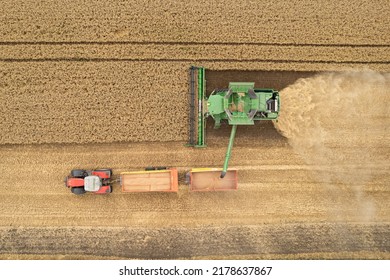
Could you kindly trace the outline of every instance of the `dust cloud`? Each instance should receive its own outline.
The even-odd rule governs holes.
[[[349,191],[354,199],[354,207],[348,206],[344,202],[338,201],[343,208],[350,207],[348,211],[355,211],[359,219],[370,220],[375,216],[375,203],[364,193],[364,186],[372,181],[375,176],[380,177],[380,172],[389,172],[390,142],[389,130],[390,124],[389,114],[390,110],[390,73],[383,74],[368,70],[353,71],[318,74],[312,77],[299,79],[292,85],[280,91],[281,101],[281,110],[279,119],[275,126],[288,140],[293,149],[301,156],[310,167],[318,180],[329,188],[334,200],[341,191]]]

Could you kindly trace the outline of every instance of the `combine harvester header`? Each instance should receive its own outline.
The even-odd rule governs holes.
[[[280,106],[279,92],[272,89],[267,89],[255,88],[254,82],[230,82],[227,89],[216,89],[208,95],[206,93],[206,75],[204,67],[197,67],[191,66],[189,73],[190,78],[189,95],[190,100],[189,125],[189,134],[188,145],[195,147],[205,147],[206,119],[211,116],[214,120],[214,128],[217,129],[221,127],[221,121],[226,120],[232,128],[225,159],[222,170],[218,171],[211,169],[210,172],[220,172],[220,179],[224,178],[228,172],[228,163],[230,158],[236,132],[239,125],[254,125],[255,121],[268,120],[275,120],[278,118]]]

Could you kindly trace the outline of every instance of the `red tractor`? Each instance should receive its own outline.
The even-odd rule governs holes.
[[[107,194],[112,192],[112,183],[111,179],[113,174],[111,169],[84,170],[80,169],[73,169],[70,175],[65,178],[65,183],[66,187],[70,188],[72,193],[79,195],[83,194],[87,192],[91,192],[97,194]]]

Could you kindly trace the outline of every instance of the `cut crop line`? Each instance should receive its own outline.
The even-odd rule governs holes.
[[[138,58],[27,58],[29,59],[23,58],[20,59],[16,58],[1,58],[0,61],[3,62],[255,62],[288,63],[301,63],[324,64],[390,64],[390,61],[345,61],[323,60],[275,60],[253,59],[171,59],[165,58],[159,59],[153,58],[144,58],[146,59]]]
[[[390,44],[325,44],[303,43],[275,43],[253,42],[191,42],[169,41],[147,41],[143,42],[139,41],[107,41],[103,42],[95,41],[72,41],[68,42],[64,41],[55,42],[47,41],[2,41],[0,45],[133,45],[199,45],[212,45],[219,46],[217,45],[227,46],[231,45],[238,46],[252,45],[257,46],[275,46],[298,47],[357,47],[361,48],[384,47],[390,47]]]

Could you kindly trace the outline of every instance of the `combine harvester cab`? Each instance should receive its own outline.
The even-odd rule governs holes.
[[[223,179],[220,178],[221,173],[222,169],[218,168],[193,168],[187,173],[186,177],[186,181],[189,186],[190,191],[224,191],[237,190],[238,182],[237,173],[237,169],[229,169]]]
[[[162,169],[156,168],[152,170],[148,168],[144,171],[124,172],[120,174],[120,184],[123,192],[127,193],[130,192],[178,192],[178,172],[176,168]]]

